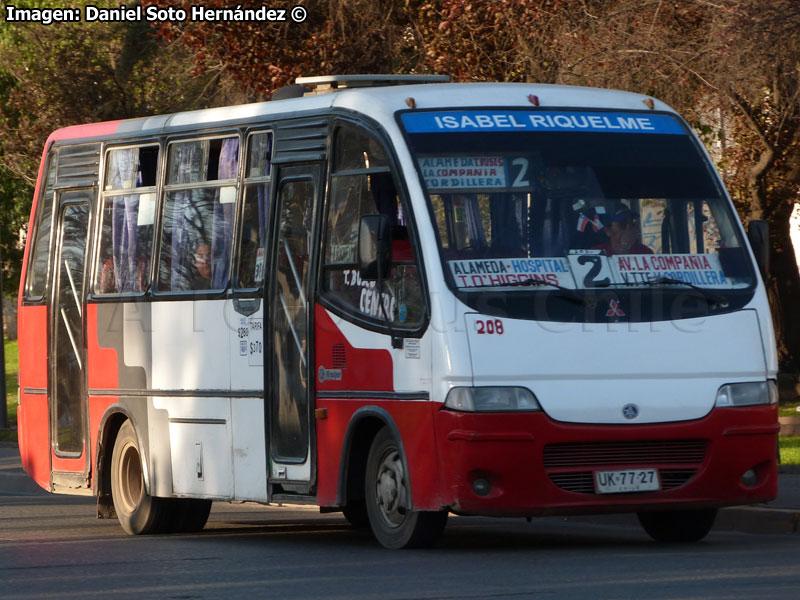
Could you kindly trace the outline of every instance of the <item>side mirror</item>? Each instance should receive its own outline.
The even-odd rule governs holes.
[[[747,235],[756,259],[760,272],[765,279],[769,272],[769,258],[770,250],[769,227],[768,223],[763,220],[751,220],[748,225]]]
[[[389,274],[391,263],[391,228],[388,216],[381,214],[362,215],[360,220],[358,244],[358,262],[361,279],[370,281],[385,277]]]

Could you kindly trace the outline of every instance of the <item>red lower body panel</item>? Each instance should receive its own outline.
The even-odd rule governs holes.
[[[629,511],[663,507],[708,507],[754,503],[773,499],[777,494],[777,406],[717,409],[698,421],[632,426],[569,424],[552,421],[543,413],[474,414],[440,410],[434,415],[444,504],[456,513],[504,516],[554,515]],[[595,493],[594,474],[595,470],[619,470],[633,468],[657,468],[661,484],[661,491],[606,494]],[[753,468],[756,477],[744,484],[742,476]],[[488,480],[489,486],[478,486],[479,494],[473,486],[476,479]]]
[[[441,486],[436,458],[434,436],[434,418],[439,405],[426,401],[342,399],[317,399],[317,408],[327,410],[327,417],[323,420],[317,420],[318,491],[317,500],[321,506],[335,506],[341,460],[344,448],[346,430],[355,412],[360,408],[368,406],[382,408],[388,412],[398,429],[406,455],[413,498],[414,507],[421,510],[435,510],[443,506],[439,492]]]
[[[23,392],[18,409],[18,429],[19,447],[23,469],[40,486],[46,490],[50,490],[50,473],[49,412],[46,394],[27,394]]]

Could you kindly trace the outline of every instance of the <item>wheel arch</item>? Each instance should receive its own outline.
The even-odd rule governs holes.
[[[126,421],[131,421],[136,436],[142,462],[142,472],[146,492],[150,491],[148,462],[146,458],[146,449],[139,431],[136,420],[131,412],[125,407],[119,404],[114,404],[107,409],[100,422],[98,429],[98,440],[95,459],[96,471],[94,479],[94,492],[97,498],[97,509],[99,518],[116,518],[111,489],[111,460],[117,436],[121,428]]]
[[[408,487],[412,490],[406,453],[399,428],[388,411],[378,406],[365,406],[358,409],[352,416],[347,426],[342,447],[337,488],[336,506],[345,506],[351,498],[359,499],[363,494],[363,483],[369,451],[373,441],[380,430],[385,427],[389,429],[397,442],[401,455],[405,472],[409,474]],[[410,495],[411,509],[413,509],[413,490]]]

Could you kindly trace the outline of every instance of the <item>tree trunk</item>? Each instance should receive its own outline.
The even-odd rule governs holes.
[[[770,225],[771,248],[770,259],[770,275],[767,286],[775,328],[779,361],[781,371],[800,372],[800,321],[794,313],[800,306],[800,276],[790,235],[790,218],[792,206],[787,204],[787,208],[773,213]]]

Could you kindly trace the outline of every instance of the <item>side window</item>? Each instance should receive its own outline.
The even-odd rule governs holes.
[[[348,124],[342,124],[335,132],[334,153],[325,226],[325,243],[322,272],[322,292],[330,301],[358,314],[383,322],[390,322],[393,327],[413,328],[419,325],[424,315],[424,302],[420,285],[419,273],[411,242],[404,204],[397,192],[385,150],[379,141],[365,131]],[[360,217],[369,214],[386,214],[392,225],[392,266],[380,290],[376,281],[362,281],[357,267],[357,249]]]
[[[176,142],[169,144],[166,189],[164,199],[158,279],[158,291],[223,290],[228,283],[236,201],[239,153],[239,138],[232,137]]]
[[[687,202],[687,218],[689,230],[689,251],[696,254],[701,253],[718,253],[722,244],[721,233],[710,207],[708,201]]]
[[[30,251],[32,255],[29,262],[26,285],[26,297],[33,299],[43,298],[48,278],[49,255],[52,223],[53,197],[54,198],[53,188],[55,181],[57,157],[54,152],[50,156],[46,179],[44,183],[44,191],[41,195],[37,207],[37,215],[35,222],[34,241]]]
[[[238,288],[258,288],[264,281],[266,237],[269,227],[270,175],[272,144],[272,132],[261,132],[248,136],[245,173],[245,188],[241,216],[241,225],[238,280]]]
[[[738,237],[724,214],[724,204],[718,199],[703,200],[653,199],[641,199],[639,208],[642,230],[642,241],[657,254],[685,253],[696,254],[725,254],[727,250],[739,247]]]
[[[154,145],[130,148],[114,149],[107,151],[102,206],[100,239],[95,278],[95,294],[124,294],[145,292],[149,284],[150,261],[152,253],[156,200],[156,183],[159,147]]]

